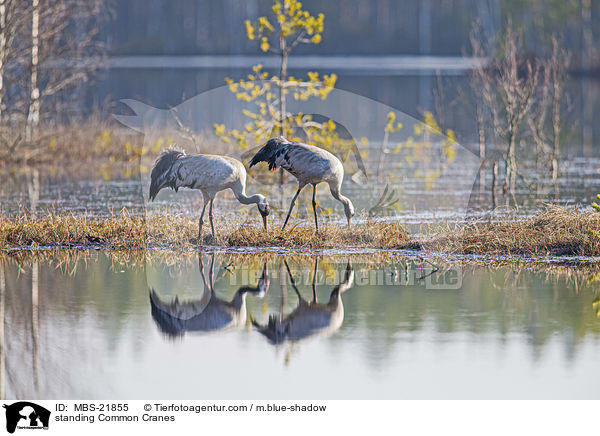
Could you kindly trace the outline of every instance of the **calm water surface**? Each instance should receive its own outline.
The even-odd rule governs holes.
[[[307,398],[598,398],[597,364],[600,357],[600,293],[590,274],[571,268],[557,268],[542,271],[532,268],[437,265],[406,256],[382,263],[366,258],[318,257],[297,256],[240,257],[223,254],[193,254],[181,258],[121,263],[98,251],[77,262],[43,261],[21,265],[11,259],[2,264],[0,315],[3,319],[1,390],[4,398]],[[314,270],[317,274],[313,291]]]

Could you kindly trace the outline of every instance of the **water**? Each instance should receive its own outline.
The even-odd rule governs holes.
[[[181,399],[270,398],[310,399],[341,398],[598,398],[597,362],[600,354],[599,292],[589,273],[572,267],[534,268],[435,265],[410,256],[379,260],[375,257],[319,257],[315,290],[319,307],[307,304],[298,310],[299,300],[286,268],[286,261],[302,299],[312,301],[315,258],[305,257],[215,255],[211,281],[211,253],[170,256],[156,252],[145,261],[123,261],[105,252],[94,252],[76,261],[58,257],[20,264],[10,259],[2,264],[3,277],[0,310],[4,328],[2,348],[2,397],[7,398],[177,398]],[[272,313],[280,323],[279,334],[263,333],[251,321],[265,328]],[[339,305],[335,288],[341,282],[353,285],[342,292]],[[346,267],[351,261],[353,281]],[[306,328],[309,317],[315,329]],[[200,255],[204,276],[200,272]]]
[[[501,186],[497,190],[496,206],[490,188],[492,183],[490,170],[484,174],[485,185],[480,188],[476,166],[455,165],[446,169],[439,178],[433,178],[430,185],[421,177],[415,176],[413,168],[391,169],[395,177],[381,180],[370,178],[369,183],[347,176],[344,181],[343,192],[352,199],[358,212],[355,222],[360,222],[361,214],[373,207],[387,186],[394,191],[398,201],[394,206],[378,210],[371,218],[398,222],[414,234],[426,232],[421,225],[463,222],[470,219],[509,216],[523,219],[537,213],[550,203],[582,209],[588,208],[600,191],[600,159],[574,160],[562,163],[560,175],[555,184],[544,170],[528,170],[529,186],[519,180],[515,194],[519,207],[505,207],[508,199],[501,194]],[[24,210],[51,211],[96,217],[107,217],[125,208],[132,214],[152,213],[163,209],[198,218],[202,205],[202,197],[199,191],[182,189],[177,193],[167,189],[161,191],[155,202],[149,203],[147,199],[149,177],[147,173],[126,178],[117,172],[112,179],[106,180],[92,168],[84,177],[66,172],[53,173],[42,168],[36,173],[40,192],[32,193],[34,177],[30,169],[6,179],[0,187],[0,211],[6,215],[14,215]],[[267,196],[274,213],[270,220],[283,219],[297,185],[290,179],[284,186],[266,184],[251,176],[248,182],[248,193],[260,192]],[[215,203],[215,214],[219,220],[232,216],[242,216],[261,224],[256,208],[240,205],[228,190],[219,194]],[[323,220],[341,224],[345,222],[342,206],[332,199],[326,186],[321,184],[316,194],[322,208],[319,212]],[[305,189],[298,200],[295,212],[304,223],[312,224],[311,189]],[[434,164],[419,170],[425,173],[436,169]],[[386,164],[391,168],[394,163],[391,159]]]

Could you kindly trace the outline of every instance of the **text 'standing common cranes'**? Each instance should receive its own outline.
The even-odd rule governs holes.
[[[204,198],[204,203],[199,222],[198,238],[200,241],[203,223],[203,217],[208,203],[210,202],[209,217],[213,238],[215,235],[213,220],[213,202],[217,193],[227,189],[231,189],[238,201],[243,204],[256,204],[263,219],[265,230],[267,226],[267,220],[270,210],[267,199],[261,194],[247,196],[245,192],[247,174],[244,166],[240,161],[226,156],[210,155],[187,155],[181,151],[171,149],[163,152],[157,159],[152,171],[149,195],[150,200],[154,200],[159,191],[164,187],[168,187],[177,191],[182,187],[201,190]]]
[[[313,184],[313,197],[312,202],[316,228],[318,232],[318,223],[316,207],[316,185],[322,182],[328,182],[332,196],[343,204],[349,227],[355,211],[352,202],[340,193],[344,174],[343,166],[339,159],[329,152],[321,148],[307,144],[290,142],[281,136],[270,140],[255,154],[250,163],[250,168],[260,162],[267,162],[270,170],[274,170],[279,166],[295,176],[298,181],[299,186],[292,200],[287,216],[281,230],[285,228],[300,191],[308,184]]]

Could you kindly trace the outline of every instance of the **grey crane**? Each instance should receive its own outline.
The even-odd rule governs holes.
[[[318,269],[318,259],[315,259],[315,266],[312,286],[313,290],[313,301],[309,302],[303,298],[297,287],[287,262],[285,263],[292,286],[298,297],[299,301],[298,305],[294,311],[285,317],[270,316],[267,326],[262,326],[253,320],[253,326],[272,343],[277,344],[289,341],[295,342],[318,335],[326,336],[336,331],[341,327],[344,317],[344,309],[341,294],[352,287],[354,283],[354,271],[349,261],[347,265],[343,281],[331,291],[329,301],[325,304],[318,303],[316,292],[316,277]]]
[[[270,171],[280,167],[286,170],[296,177],[299,186],[293,198],[286,218],[282,228],[284,230],[300,191],[308,184],[313,184],[313,194],[312,203],[316,229],[318,233],[318,221],[316,207],[316,188],[318,183],[325,182],[329,184],[331,195],[343,204],[349,228],[351,223],[351,219],[355,212],[352,202],[346,197],[341,194],[341,189],[344,173],[343,165],[337,157],[322,148],[306,144],[289,142],[285,137],[281,136],[269,140],[253,157],[249,166],[253,166],[260,162],[267,162]]]
[[[153,288],[150,293],[151,314],[161,331],[167,335],[173,337],[181,336],[186,332],[210,332],[241,328],[245,326],[247,318],[246,297],[249,293],[261,299],[267,293],[269,286],[269,275],[266,262],[263,266],[263,272],[256,286],[242,286],[236,292],[231,302],[223,301],[216,296],[213,283],[214,265],[214,253],[211,261],[209,271],[209,278],[208,283],[204,273],[204,267],[201,254],[199,254],[199,267],[204,287],[204,293],[201,299],[184,302],[180,302],[176,297],[171,303],[163,302]]]
[[[212,236],[215,236],[213,221],[213,202],[217,193],[227,189],[231,189],[238,201],[243,204],[256,204],[262,217],[265,229],[267,229],[267,220],[270,210],[267,199],[261,194],[247,196],[245,192],[247,175],[246,170],[241,162],[231,157],[205,154],[201,155],[187,155],[180,150],[170,149],[162,152],[157,159],[151,173],[151,183],[148,197],[153,201],[162,188],[168,187],[177,191],[182,187],[201,190],[204,198],[204,203],[199,222],[198,240],[200,241],[203,223],[203,217],[208,203],[210,203],[209,214]]]

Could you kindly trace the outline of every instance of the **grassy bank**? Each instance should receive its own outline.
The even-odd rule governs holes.
[[[589,230],[600,230],[600,212],[579,212],[559,207],[550,207],[537,215],[527,220],[499,222],[495,223],[473,223],[461,229],[452,231],[436,236],[422,244],[422,249],[443,252],[462,254],[520,255],[549,256],[600,256],[600,238],[590,234]]]
[[[370,223],[355,226],[351,229],[331,225],[322,227],[318,234],[312,227],[304,226],[289,227],[284,231],[272,228],[266,231],[252,223],[243,221],[216,226],[216,239],[210,236],[210,225],[205,222],[202,241],[197,240],[198,221],[184,216],[165,213],[150,215],[146,217],[130,215],[124,212],[117,215],[98,219],[73,215],[45,214],[37,218],[30,215],[21,215],[14,218],[0,218],[0,249],[30,248],[103,248],[115,250],[157,248],[182,249],[206,245],[233,247],[251,246],[258,247],[280,247],[302,249],[339,248],[344,247],[377,248],[397,248],[409,242],[408,234],[397,224]]]
[[[92,218],[73,215],[45,214],[37,218],[30,215],[21,215],[14,218],[0,218],[0,249],[6,250],[20,248],[102,248],[116,250],[131,250],[151,248],[186,249],[206,245],[228,247],[278,247],[296,249],[364,248],[383,249],[414,249],[426,252],[440,252],[458,254],[522,255],[541,256],[600,256],[600,239],[590,234],[589,229],[600,230],[600,213],[594,212],[583,213],[556,207],[552,207],[525,221],[510,221],[495,223],[474,223],[459,229],[433,235],[424,240],[414,241],[398,224],[366,222],[349,228],[326,224],[317,234],[311,225],[290,226],[285,231],[272,227],[266,232],[254,222],[242,221],[216,226],[217,237],[213,240],[209,235],[210,225],[205,224],[203,241],[197,241],[197,221],[188,217],[166,213],[150,215],[146,217],[132,216],[125,212],[106,218]]]

